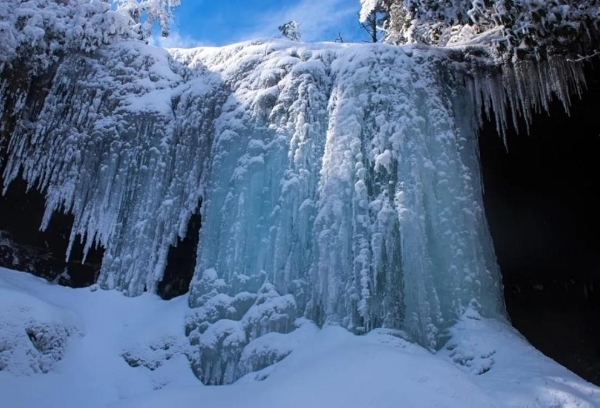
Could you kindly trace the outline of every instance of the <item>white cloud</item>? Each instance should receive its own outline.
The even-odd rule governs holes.
[[[360,7],[358,2],[350,2],[347,0],[301,0],[297,5],[284,9],[280,11],[272,12],[258,19],[255,31],[238,40],[243,40],[262,37],[273,37],[278,35],[277,27],[290,20],[294,20],[300,23],[300,29],[303,41],[315,41],[334,40],[334,38],[323,38],[327,33],[341,26],[341,22],[351,16],[355,16],[358,24],[358,12]]]

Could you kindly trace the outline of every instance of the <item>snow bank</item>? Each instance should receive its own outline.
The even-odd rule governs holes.
[[[12,288],[0,279],[0,371],[5,371],[14,375],[27,375],[39,373],[47,373],[63,358],[67,344],[72,336],[80,335],[80,330],[73,313],[40,300],[28,294]]]
[[[187,309],[183,297],[167,302],[148,294],[129,299],[110,291],[63,288],[23,273],[0,269],[0,335],[12,342],[22,338],[21,334],[4,331],[8,324],[16,324],[16,317],[4,310],[18,311],[23,321],[51,322],[59,327],[79,327],[81,335],[72,336],[62,344],[62,359],[55,361],[46,374],[19,375],[15,372],[0,370],[0,391],[2,406],[17,408],[47,407],[52,408],[165,408],[169,407],[252,408],[317,408],[412,407],[484,408],[491,407],[514,408],[598,407],[600,403],[600,389],[587,383],[535,350],[513,329],[501,322],[483,318],[471,309],[451,331],[453,337],[437,355],[403,339],[407,335],[393,330],[375,330],[367,335],[357,336],[339,327],[327,327],[320,331],[305,321],[303,335],[297,339],[290,355],[284,360],[227,386],[203,386],[193,375],[182,349],[170,346],[148,358],[147,351],[169,339],[169,344],[186,344],[182,323]],[[284,350],[289,346],[273,333],[263,337],[248,349],[247,357],[266,348]],[[142,357],[144,361],[153,363],[131,367],[122,356],[125,349]],[[12,367],[29,367],[30,355],[13,354]],[[485,359],[494,361],[485,372],[477,369]]]
[[[56,285],[22,272],[15,272],[0,268],[0,346],[7,344],[12,347],[7,350],[0,347],[0,368],[8,355],[8,369],[0,369],[0,406],[14,408],[30,408],[43,406],[51,408],[104,407],[119,400],[166,387],[198,384],[185,355],[188,342],[183,333],[185,305],[185,299],[181,298],[166,302],[153,295],[144,295],[137,298],[125,298],[120,293],[100,290],[96,287],[76,290]],[[43,346],[38,350],[25,334],[29,327],[44,329],[42,340],[48,339],[50,347]],[[134,367],[127,355],[134,356],[142,363]],[[39,361],[44,369],[36,369]],[[161,349],[168,341],[168,350]]]

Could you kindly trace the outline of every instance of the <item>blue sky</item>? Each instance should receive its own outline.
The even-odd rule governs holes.
[[[303,41],[334,41],[340,32],[345,41],[362,41],[367,39],[366,33],[358,27],[359,0],[181,0],[181,5],[174,10],[174,25],[170,38],[159,41],[163,46],[171,46],[224,45],[249,39],[278,36],[277,26],[291,20],[299,21]]]

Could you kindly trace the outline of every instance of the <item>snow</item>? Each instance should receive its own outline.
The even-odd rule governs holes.
[[[199,383],[190,370],[185,353],[188,343],[183,334],[185,299],[181,298],[166,302],[154,295],[147,294],[136,298],[126,298],[117,292],[99,290],[95,287],[75,290],[53,284],[25,273],[0,269],[0,344],[9,344],[8,367],[3,365],[7,352],[0,346],[0,399],[3,407],[103,407],[120,399],[174,385],[185,386]],[[54,329],[59,334],[62,327],[68,329],[68,337],[49,354],[40,353],[44,363],[53,357],[47,374],[33,374],[42,370],[26,370],[32,359],[31,344],[23,329],[28,328],[37,335],[41,327]],[[142,365],[135,368],[130,367],[122,356],[127,353],[136,356],[148,366],[159,363],[160,367],[152,371]],[[166,339],[172,351],[170,358],[160,346],[164,346]],[[17,348],[11,351],[11,343],[16,343]]]
[[[131,38],[128,19],[124,14],[113,11],[107,2],[95,0],[90,1],[82,0],[57,1],[43,0],[4,0],[0,5],[0,69],[10,65],[13,59],[21,54],[26,54],[28,68],[32,74],[48,67],[60,60],[60,54],[66,50],[92,52],[101,46],[123,38]]]
[[[169,248],[185,235],[190,216],[200,210],[202,220],[196,267],[187,300],[192,309],[184,321],[194,373],[207,384],[231,383],[263,364],[265,356],[274,363],[286,353],[265,353],[263,357],[241,361],[245,348],[269,332],[293,336],[299,318],[343,327],[360,334],[381,327],[405,330],[415,342],[434,352],[445,344],[448,330],[469,307],[484,316],[501,318],[505,315],[499,273],[483,209],[476,131],[482,110],[496,118],[500,132],[520,116],[530,120],[532,112],[546,108],[554,94],[568,107],[570,94],[583,84],[580,67],[557,58],[538,64],[525,62],[495,74],[481,49],[456,46],[452,49],[346,44],[305,44],[281,40],[248,42],[219,48],[161,50],[131,41],[105,46],[92,55],[67,54],[34,113],[25,104],[6,105],[18,119],[8,147],[3,186],[20,177],[46,194],[45,229],[53,213],[62,211],[74,214],[69,250],[79,238],[87,252],[94,244],[106,247],[98,282],[103,289],[117,289],[130,296],[156,292],[163,277]],[[170,339],[161,339],[142,354],[170,354]],[[25,99],[10,87],[1,86],[3,101]],[[133,363],[144,356],[135,353],[128,356]],[[165,353],[154,350],[169,345]]]
[[[275,333],[262,337],[253,349],[271,348],[292,351],[286,359],[257,373],[249,374],[233,385],[204,387],[194,376],[184,355],[187,341],[182,330],[187,307],[183,297],[166,302],[151,294],[130,298],[96,288],[72,289],[54,285],[25,273],[0,269],[1,310],[20,310],[19,318],[24,322],[48,322],[77,328],[64,344],[64,353],[47,373],[24,373],[0,367],[0,393],[3,406],[14,408],[31,408],[43,406],[51,408],[164,408],[168,407],[255,408],[357,408],[372,407],[524,408],[592,408],[600,405],[600,389],[584,381],[535,350],[513,329],[501,321],[483,318],[471,308],[451,330],[451,340],[436,354],[404,339],[406,334],[395,330],[377,329],[366,335],[357,336],[335,325],[319,330],[308,322],[303,322],[304,332],[292,345],[280,343]],[[146,363],[132,368],[122,356],[126,352],[137,355]],[[10,313],[0,313],[0,328],[16,321]],[[26,363],[26,355],[12,356],[16,362]],[[171,345],[172,354],[163,348],[166,338]],[[30,340],[16,336],[10,338],[24,343]]]
[[[160,50],[130,39],[145,35],[135,16],[141,10],[148,25],[157,19],[163,30],[176,0],[121,1],[114,12],[105,1],[8,0],[0,4],[0,104],[9,138],[0,141],[3,192],[19,176],[46,195],[46,211],[40,228],[46,228],[58,210],[74,215],[67,258],[77,239],[83,241],[85,253],[96,244],[106,247],[97,286],[84,290],[63,289],[10,271],[0,272],[0,376],[11,406],[55,403],[62,406],[103,406],[118,402],[162,406],[168,403],[259,406],[540,406],[596,405],[598,392],[534,351],[506,324],[500,276],[484,214],[477,146],[477,129],[482,112],[496,120],[499,133],[547,106],[555,96],[568,108],[571,96],[584,86],[581,66],[554,55],[543,61],[512,61],[499,66],[491,50],[471,38],[476,31],[458,31],[439,40],[454,44],[448,48],[347,44],[315,44],[262,40],[214,48]],[[162,303],[155,295],[163,278],[169,248],[186,235],[189,219],[199,210],[202,222],[195,270],[188,297]],[[431,26],[409,28],[408,36],[427,36]],[[382,2],[364,0],[361,18]],[[201,388],[194,377],[206,384],[237,384],[228,388]],[[135,397],[161,388],[147,400]],[[26,392],[33,384],[39,393]]]
[[[486,48],[493,51],[499,58],[519,60],[525,58],[544,60],[548,55],[557,54],[574,56],[583,53],[594,54],[598,37],[598,19],[600,8],[596,0],[554,0],[550,1],[536,0],[447,0],[443,1],[425,0],[359,0],[361,7],[359,15],[360,21],[365,21],[378,6],[383,16],[383,30],[385,34],[385,41],[391,43],[419,43],[440,46],[446,46],[460,42],[479,42],[485,36]]]
[[[80,330],[73,317],[69,312],[55,307],[27,294],[1,287],[0,289],[0,370],[5,370],[17,375],[24,375],[49,372],[64,355],[65,343],[69,341],[69,337],[80,334]]]

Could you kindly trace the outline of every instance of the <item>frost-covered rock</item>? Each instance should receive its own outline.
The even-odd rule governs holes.
[[[63,357],[70,337],[80,333],[74,317],[72,313],[37,299],[22,292],[5,287],[0,287],[0,371],[7,371],[15,375],[28,375],[42,373],[48,373]]]
[[[137,367],[141,366],[153,371],[161,367],[166,362],[176,356],[181,355],[185,355],[188,347],[187,342],[182,342],[182,336],[164,336],[154,339],[147,339],[144,341],[139,341],[129,346],[123,351],[121,355],[126,362],[132,367]]]
[[[18,246],[11,238],[9,234],[5,231],[0,231],[0,266],[28,271],[35,269],[33,265],[32,258],[36,258],[34,256]]]
[[[269,374],[260,371],[273,365],[282,360],[294,351],[302,342],[310,340],[310,338],[318,333],[318,327],[311,322],[304,319],[299,319],[294,323],[297,327],[295,330],[288,334],[276,332],[270,332],[261,337],[257,338],[244,347],[240,358],[239,367],[240,373],[249,373],[258,372],[255,379],[264,380]]]
[[[260,370],[282,359],[290,353],[297,335],[295,328],[309,324],[301,320],[297,321],[298,312],[293,295],[280,295],[272,284],[265,282],[256,293],[241,292],[231,296],[223,292],[209,299],[201,306],[193,310],[187,317],[186,329],[192,346],[190,355],[194,372],[206,384],[224,384],[231,383],[250,372]],[[275,339],[286,346],[278,347],[276,343],[267,345],[269,338]],[[246,282],[245,289],[252,289],[248,284],[252,279],[237,279]],[[291,332],[289,336],[284,335]]]
[[[64,258],[56,256],[46,248],[35,247],[19,244],[5,231],[0,230],[0,267],[15,269],[32,273],[49,280],[60,280],[62,276],[65,276],[67,264],[64,262]]]

